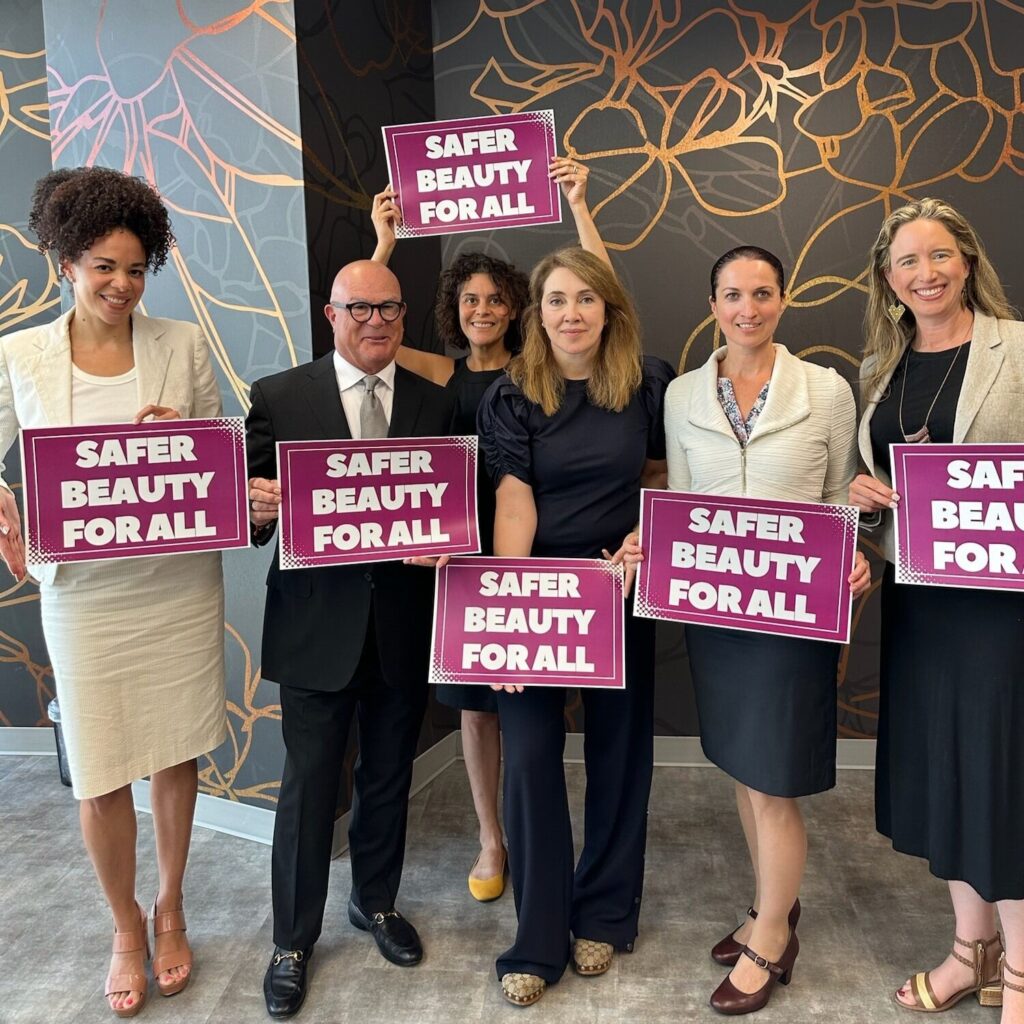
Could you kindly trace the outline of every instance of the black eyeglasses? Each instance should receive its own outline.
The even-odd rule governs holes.
[[[330,305],[336,309],[345,309],[355,321],[361,323],[368,322],[376,310],[385,322],[394,322],[406,311],[406,303],[402,301],[387,301],[379,303],[372,303],[361,301],[341,303],[331,301]]]

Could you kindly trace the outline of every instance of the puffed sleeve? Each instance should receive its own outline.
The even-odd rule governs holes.
[[[485,393],[477,412],[477,428],[484,459],[495,488],[499,485],[503,477],[510,474],[528,485],[533,486],[529,423],[531,405],[516,385],[506,376],[501,376]]]
[[[666,454],[668,465],[668,489],[678,491],[689,491],[691,487],[691,476],[688,465],[688,460],[682,434],[682,430],[686,417],[686,400],[683,396],[685,388],[684,378],[678,378],[666,390],[664,406],[664,420],[666,440]]]
[[[834,385],[830,436],[829,440],[826,471],[824,480],[822,502],[829,504],[846,504],[849,500],[849,486],[856,472],[858,457],[856,408],[852,389],[845,379],[833,371],[835,379]]]
[[[663,461],[666,457],[666,442],[664,416],[664,401],[666,389],[676,375],[675,370],[667,361],[653,356],[644,356],[642,392],[644,403],[649,417],[650,427],[648,442],[647,459]]]

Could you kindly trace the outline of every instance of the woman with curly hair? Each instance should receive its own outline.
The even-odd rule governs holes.
[[[105,988],[110,1007],[118,1017],[135,1016],[147,998],[148,916],[136,900],[136,820],[130,783],[149,775],[160,884],[153,907],[153,976],[162,996],[180,992],[189,982],[192,960],[182,909],[182,889],[197,791],[197,757],[219,745],[225,737],[222,567],[219,552],[27,567],[15,498],[0,475],[0,555],[17,580],[31,573],[39,582],[42,625],[52,663],[75,796],[79,799],[83,839],[114,919],[113,953]],[[53,171],[37,182],[29,222],[43,252],[54,252],[74,294],[74,307],[54,321],[0,338],[0,454],[7,452],[22,427],[123,423],[221,415],[221,402],[203,334],[194,324],[148,317],[137,311],[148,273],[161,269],[174,242],[166,209],[155,191],[144,182],[103,167]]]
[[[460,254],[440,277],[434,315],[441,340],[447,345],[469,353],[459,359],[402,346],[395,357],[400,365],[456,392],[456,406],[451,432],[457,435],[477,434],[477,411],[487,389],[504,374],[509,360],[521,350],[520,317],[529,302],[528,277],[509,263],[478,251]],[[471,869],[467,885],[474,898],[484,903],[500,897],[504,890],[507,860],[497,806],[501,756],[500,734],[495,696],[487,687],[439,685],[436,692],[440,702],[460,710],[463,751],[480,830],[480,852]],[[595,226],[586,201],[587,168],[568,158],[556,158],[550,166],[550,175],[560,185],[573,214],[581,246],[608,263],[607,253]],[[402,221],[394,190],[389,187],[373,197],[372,220],[379,240],[372,259],[387,264],[395,244],[395,226]],[[477,498],[482,552],[491,555],[496,496],[482,458],[478,460]]]

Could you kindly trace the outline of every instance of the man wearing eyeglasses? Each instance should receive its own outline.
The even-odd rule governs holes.
[[[347,914],[355,927],[371,933],[385,959],[404,967],[420,962],[423,951],[415,928],[394,909],[404,858],[408,795],[417,740],[427,699],[427,676],[434,581],[430,572],[398,561],[280,571],[276,553],[268,574],[262,649],[262,677],[279,683],[286,757],[275,824],[272,869],[275,950],[263,981],[267,1010],[277,1020],[299,1011],[307,989],[307,965],[321,930],[327,892],[334,822],[347,739],[353,717],[358,720],[360,754],[353,772],[354,788],[349,843],[353,879]],[[275,453],[277,440],[436,436],[448,434],[454,404],[448,391],[395,365],[394,356],[403,339],[405,306],[397,277],[381,263],[357,261],[338,272],[325,313],[333,332],[335,351],[311,363],[259,380],[252,387],[246,434],[253,542],[264,545],[273,534],[280,502]]]

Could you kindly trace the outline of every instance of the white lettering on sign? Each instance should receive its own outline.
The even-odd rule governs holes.
[[[690,527],[696,533],[719,534],[737,537],[753,536],[758,539],[803,543],[803,521],[798,516],[772,513],[759,513],[751,511],[734,511],[723,509],[713,512],[706,508],[698,507],[690,510]]]
[[[568,597],[579,598],[579,578],[575,573],[532,571],[512,572],[487,571],[481,574],[479,592],[483,596],[507,596],[526,597],[530,596],[551,597]]]
[[[470,156],[477,153],[484,154],[516,152],[515,131],[508,128],[496,128],[452,133],[445,135],[438,134],[427,136],[425,141],[426,155],[432,159],[441,159],[456,156]]]
[[[152,463],[163,463],[185,461],[196,461],[193,438],[186,435],[165,435],[161,436],[139,436],[122,439],[86,440],[76,445],[77,465],[83,468],[136,465],[143,462]]]

